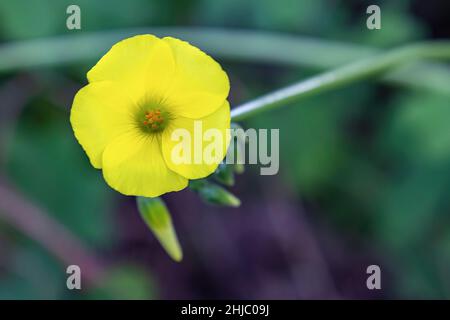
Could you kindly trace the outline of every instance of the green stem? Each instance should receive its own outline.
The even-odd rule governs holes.
[[[237,121],[242,120],[248,117],[264,111],[288,104],[301,98],[342,86],[349,83],[376,75],[405,63],[413,60],[422,59],[446,59],[450,58],[450,42],[434,42],[422,43],[411,45],[390,51],[386,53],[352,63],[336,69],[293,84],[284,88],[275,91],[243,104],[233,109],[231,113],[232,120]]]
[[[290,66],[298,66],[303,65],[316,68],[335,68],[350,61],[359,61],[295,84],[239,106],[232,111],[233,120],[241,120],[251,114],[296,100],[297,98],[316,93],[371,76],[389,69],[389,73],[380,78],[385,82],[432,90],[448,94],[450,90],[448,84],[450,77],[448,69],[438,64],[422,63],[406,64],[404,63],[423,58],[449,58],[450,42],[422,43],[380,54],[379,50],[356,45],[281,34],[239,30],[228,30],[178,27],[146,28],[100,32],[8,43],[0,45],[0,73],[39,67],[57,66],[89,60],[95,60],[118,40],[137,34],[152,33],[162,36],[171,35],[187,40],[213,55],[233,60],[272,63]],[[392,69],[400,64],[405,67]]]
[[[37,67],[43,67],[56,66],[90,60],[95,61],[119,40],[139,34],[151,33],[161,37],[166,36],[172,36],[188,41],[214,56],[221,57],[237,61],[247,61],[269,63],[290,66],[306,66],[324,69],[335,67],[345,63],[369,56],[377,52],[375,49],[357,45],[319,39],[275,33],[241,30],[228,30],[209,28],[177,27],[154,27],[148,28],[119,29],[110,31],[90,32],[45,38],[40,38],[21,41],[8,42],[0,45],[0,73]]]
[[[229,30],[209,28],[179,27],[153,27],[145,28],[122,29],[109,31],[75,33],[68,35],[4,43],[0,45],[0,73],[33,68],[51,67],[89,61],[95,62],[103,54],[117,41],[138,34],[151,33],[162,37],[168,35],[180,38],[188,41],[215,57],[234,61],[267,63],[291,67],[305,67],[323,70],[334,68],[379,54],[381,50],[364,46],[321,39],[317,39],[294,35],[246,30]],[[429,90],[450,95],[450,89],[447,84],[450,80],[450,71],[440,64],[424,63],[415,63],[388,73],[378,79],[386,83]]]

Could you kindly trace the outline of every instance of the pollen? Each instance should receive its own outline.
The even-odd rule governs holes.
[[[164,115],[159,108],[154,110],[146,111],[145,115],[145,119],[143,120],[143,124],[147,127],[154,131],[162,130],[165,125],[166,120]]]

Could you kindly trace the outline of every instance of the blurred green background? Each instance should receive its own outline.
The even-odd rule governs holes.
[[[139,217],[133,198],[118,195],[106,185],[99,171],[93,169],[74,137],[69,122],[69,111],[74,94],[86,83],[85,74],[102,54],[44,66],[20,67],[20,61],[48,54],[49,47],[35,45],[22,56],[8,55],[5,50],[11,44],[27,44],[39,39],[58,37],[65,40],[99,31],[123,32],[129,28],[167,27],[163,33],[189,40],[214,56],[229,74],[231,82],[231,101],[233,106],[368,53],[426,39],[450,37],[450,3],[446,1],[376,1],[381,8],[382,30],[366,29],[366,9],[373,1],[289,0],[100,1],[0,0],[0,299],[170,298],[196,299],[401,298],[450,298],[450,70],[448,64],[434,63],[431,71],[400,74],[393,81],[373,79],[303,100],[291,106],[262,114],[242,122],[243,127],[280,128],[280,173],[276,176],[259,176],[257,167],[248,167],[232,191],[244,202],[239,210],[206,206],[188,190],[165,196],[185,253],[184,261],[178,265],[169,259]],[[253,30],[267,49],[273,38],[287,39],[287,46],[274,47],[281,57],[251,58],[232,42],[219,42],[213,33],[226,29],[240,35]],[[69,263],[82,266],[83,291],[67,291],[65,270]],[[366,288],[366,267],[372,264],[380,265],[382,272],[382,291],[371,291]],[[66,7],[75,3],[81,7],[81,30],[66,30]],[[57,60],[73,53],[51,52]],[[192,33],[192,26],[200,29],[202,35]],[[265,55],[255,46],[254,54]]]

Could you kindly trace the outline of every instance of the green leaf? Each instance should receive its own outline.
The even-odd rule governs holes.
[[[175,231],[170,214],[163,200],[159,198],[155,198],[137,197],[137,203],[139,211],[143,219],[155,236],[170,257],[179,263],[182,259],[182,250]]]

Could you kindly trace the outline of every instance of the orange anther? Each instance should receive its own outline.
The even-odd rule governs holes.
[[[148,126],[153,130],[158,130],[163,128],[163,122],[165,121],[165,117],[162,114],[161,110],[159,109],[153,109],[155,110],[147,111],[145,113],[145,117],[143,120],[144,125]]]

